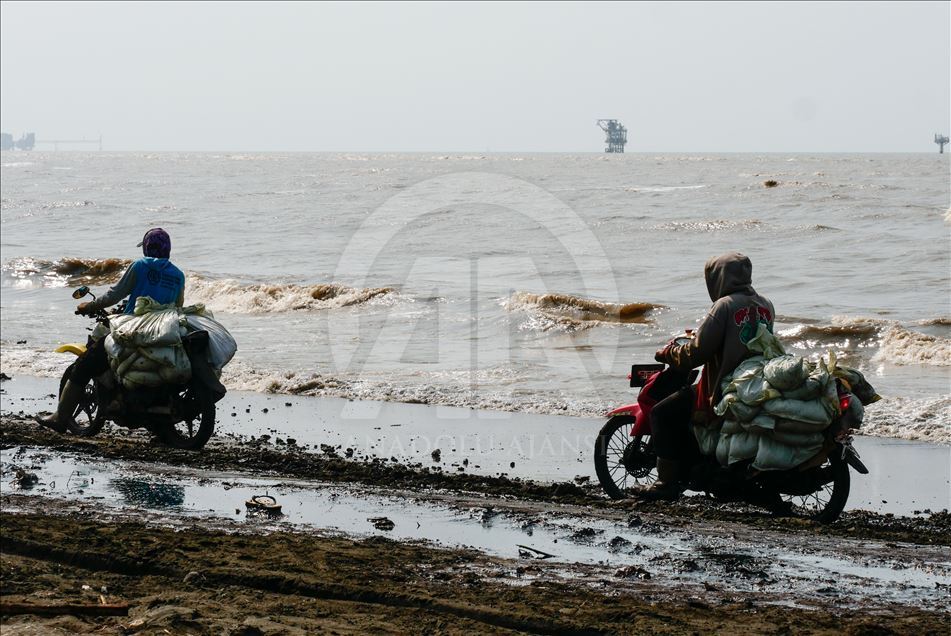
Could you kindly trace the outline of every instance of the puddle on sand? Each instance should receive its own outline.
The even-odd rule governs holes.
[[[835,554],[803,554],[801,545],[771,545],[756,534],[747,539],[712,537],[692,528],[668,528],[655,521],[632,517],[633,523],[569,515],[553,511],[541,513],[514,512],[482,506],[418,500],[404,493],[392,496],[384,489],[347,487],[316,482],[257,479],[241,475],[189,470],[176,467],[124,462],[90,462],[71,454],[55,454],[40,448],[19,447],[0,451],[0,476],[5,494],[11,493],[18,468],[36,474],[38,482],[20,492],[133,513],[140,510],[173,518],[203,518],[226,526],[236,523],[266,531],[290,527],[342,533],[357,536],[381,535],[400,540],[419,540],[449,547],[471,547],[494,556],[519,558],[520,545],[555,556],[547,561],[566,571],[572,563],[602,566],[605,578],[626,567],[635,578],[647,571],[653,582],[702,585],[710,583],[725,591],[762,591],[765,597],[792,593],[803,598],[894,602],[926,604],[945,598],[951,582],[951,565],[946,557],[938,563],[866,563]],[[269,518],[247,513],[245,502],[254,495],[271,494],[282,507],[283,517]],[[370,519],[386,517],[393,522],[392,530],[378,530]],[[843,553],[849,541],[842,539]]]
[[[356,458],[372,456],[438,468],[446,472],[496,476],[500,474],[543,482],[568,481],[579,475],[597,483],[592,457],[595,437],[603,423],[603,419],[485,411],[439,406],[278,395],[231,391],[218,405],[216,434],[244,437],[267,435],[273,440],[293,438],[298,447],[308,446],[317,453],[323,445],[336,448],[341,456],[350,448]],[[847,510],[861,509],[908,516],[917,510],[939,510],[951,507],[951,447],[881,438],[857,437],[855,444],[870,471],[869,476],[853,473]],[[19,376],[3,383],[0,405],[6,411],[33,413],[54,407],[51,392],[56,390],[55,380]],[[439,448],[439,461],[434,461],[432,453]]]

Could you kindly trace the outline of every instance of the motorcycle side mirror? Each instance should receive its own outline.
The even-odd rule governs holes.
[[[77,300],[84,297],[90,293],[90,288],[84,285],[74,290],[72,294],[72,298]]]

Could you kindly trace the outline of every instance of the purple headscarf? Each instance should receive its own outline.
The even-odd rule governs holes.
[[[167,232],[161,228],[154,228],[147,231],[144,236],[142,241],[138,245],[143,247],[144,256],[158,258],[169,258],[171,246],[171,241]]]

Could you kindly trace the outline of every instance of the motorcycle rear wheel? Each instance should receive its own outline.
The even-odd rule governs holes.
[[[99,392],[94,379],[90,379],[84,388],[84,394],[73,414],[72,421],[66,421],[67,429],[74,435],[85,437],[92,437],[99,433],[105,425],[105,418],[99,416]],[[62,395],[63,389],[72,375],[76,363],[72,363],[63,373],[59,386],[59,394]]]
[[[832,479],[816,491],[808,495],[797,495],[781,494],[782,499],[791,506],[792,512],[798,516],[808,518],[823,524],[828,524],[837,520],[843,510],[848,498],[850,489],[850,473],[848,463],[842,459],[838,449],[833,450],[827,463],[818,469],[831,472]]]
[[[627,497],[626,490],[633,485],[648,485],[656,479],[656,471],[651,464],[652,456],[650,450],[650,435],[631,436],[631,431],[634,424],[634,418],[629,416],[616,416],[609,419],[601,429],[596,439],[594,453],[595,470],[603,490],[611,499],[623,499]],[[638,465],[633,473],[629,470],[631,459],[638,460]],[[625,463],[626,457],[629,463]]]
[[[159,435],[163,443],[174,448],[186,450],[200,450],[207,442],[213,433],[216,415],[216,409],[214,397],[210,390],[203,387],[189,387],[181,393],[180,398],[185,407],[187,415],[183,420],[166,425],[159,430]]]

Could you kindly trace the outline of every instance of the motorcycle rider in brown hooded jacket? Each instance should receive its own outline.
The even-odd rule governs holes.
[[[671,343],[656,353],[656,359],[686,373],[703,365],[700,382],[694,386],[686,386],[656,404],[651,412],[651,426],[657,457],[657,481],[639,494],[642,498],[674,500],[684,491],[682,482],[691,466],[699,459],[699,449],[693,431],[693,425],[707,425],[714,418],[713,407],[721,399],[721,381],[744,360],[754,355],[747,347],[762,322],[772,332],[775,313],[773,304],[752,288],[752,265],[749,258],[733,251],[707,260],[704,272],[709,295],[714,304],[690,341],[679,345]]]

